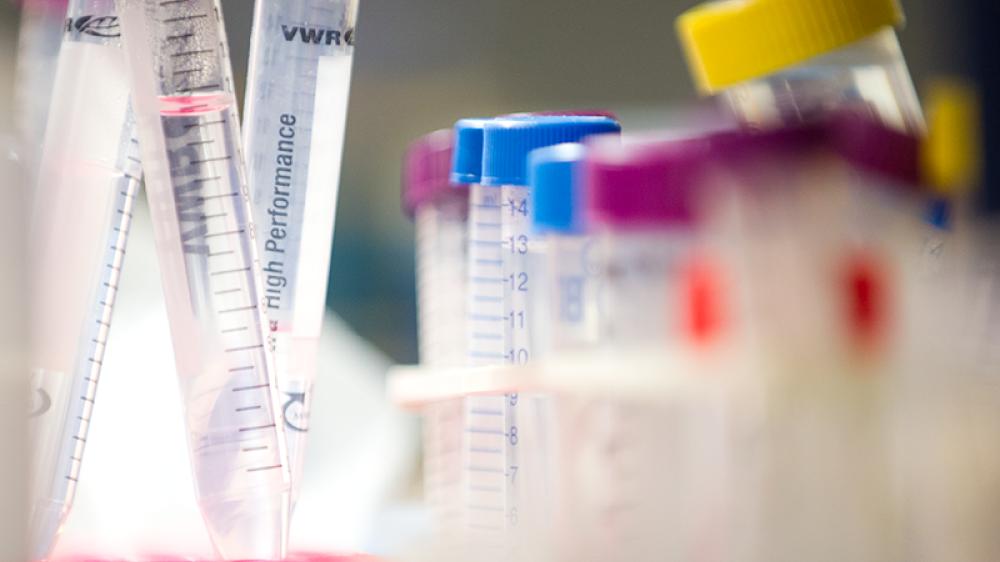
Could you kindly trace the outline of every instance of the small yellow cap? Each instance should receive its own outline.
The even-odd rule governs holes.
[[[980,103],[978,93],[972,84],[958,78],[937,78],[926,88],[925,103],[928,125],[928,136],[922,145],[921,162],[924,179],[941,194],[958,196],[975,186],[980,176],[982,164],[982,146],[979,111]]]
[[[732,84],[763,75],[863,38],[887,26],[901,25],[905,17],[897,0],[721,0],[702,4],[685,12],[676,20],[676,28],[697,87],[704,94],[711,94]]]

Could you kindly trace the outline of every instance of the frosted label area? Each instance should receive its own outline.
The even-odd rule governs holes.
[[[246,139],[249,181],[256,220],[255,226],[262,267],[266,303],[271,332],[292,333],[297,337],[317,338],[323,310],[340,170],[352,58],[346,9],[332,10],[328,0],[289,14],[275,2],[265,3],[258,9],[271,10],[265,17],[263,49],[255,50],[248,91],[256,94],[247,100]]]

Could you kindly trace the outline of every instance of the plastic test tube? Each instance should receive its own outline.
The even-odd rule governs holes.
[[[599,239],[590,235],[589,224],[584,219],[583,162],[587,149],[582,143],[566,143],[533,150],[528,157],[528,177],[533,199],[531,222],[533,232],[545,237],[547,246],[541,255],[537,244],[529,248],[528,260],[534,272],[547,271],[545,291],[536,291],[533,296],[544,294],[543,298],[533,298],[529,329],[535,358],[557,361],[577,353],[596,352],[600,342],[600,285]],[[549,495],[552,526],[546,529],[552,536],[553,559],[600,558],[611,551],[602,552],[594,539],[601,534],[601,518],[611,514],[612,509],[602,510],[591,505],[595,498],[606,497],[608,475],[602,453],[614,449],[614,444],[605,438],[612,434],[619,409],[608,397],[564,393],[553,396],[554,444],[540,462],[548,463],[555,476]]]
[[[690,193],[696,189],[707,153],[705,140],[639,142],[600,137],[587,140],[588,154],[583,160],[579,146],[563,145],[532,152],[535,216],[552,225],[547,233],[552,294],[552,334],[562,333],[562,345],[553,337],[553,361],[564,351],[579,352],[598,343],[604,352],[633,364],[639,356],[664,361],[667,348],[695,340],[702,345],[718,342],[721,327],[703,322],[700,331],[691,329],[689,289],[693,270],[702,276],[700,287],[713,287],[706,268],[688,267],[708,263],[696,250],[695,212]],[[557,396],[559,458],[556,499],[560,558],[623,556],[638,560],[697,557],[698,548],[715,548],[721,521],[718,517],[723,420],[715,402],[693,401],[681,392],[676,398],[648,402],[615,400],[613,392],[604,397]],[[600,325],[601,331],[563,319],[563,277],[576,278],[592,295],[582,317]],[[572,197],[548,198],[581,181],[585,182],[587,221],[581,225]],[[600,243],[589,258],[577,250],[587,237]],[[692,373],[679,372],[676,365],[664,365],[663,376],[680,379]],[[586,263],[592,263],[600,279],[586,279]],[[704,311],[715,305],[710,294],[698,301]],[[574,182],[574,163],[583,170]],[[576,300],[579,290],[568,293]],[[617,374],[609,373],[612,385]]]
[[[247,173],[256,224],[256,245],[263,269],[264,293],[282,403],[292,479],[292,505],[298,498],[308,425],[308,415],[327,289],[352,66],[354,29],[358,6],[358,0],[257,0],[255,9],[245,104],[244,136],[247,159]]]
[[[467,118],[455,123],[450,178],[453,183],[469,183],[468,234],[466,365],[473,368],[503,365],[503,316],[502,265],[500,246],[500,188],[481,185],[483,142],[483,128],[488,118]],[[461,477],[464,543],[483,558],[498,559],[503,553],[504,502],[503,409],[508,396],[472,395],[463,399]]]
[[[600,260],[602,276],[601,346],[612,356],[634,365],[649,363],[667,380],[703,382],[705,375],[692,370],[696,363],[676,361],[694,349],[707,358],[721,351],[732,332],[729,322],[734,299],[724,279],[724,261],[704,239],[696,197],[709,155],[707,139],[696,137],[668,140],[592,142],[584,165],[588,216],[601,240]],[[592,549],[640,560],[667,558],[690,559],[706,548],[721,550],[726,521],[721,510],[727,488],[725,477],[726,417],[721,394],[698,392],[681,383],[670,395],[650,403],[616,401],[610,406],[603,433],[593,432],[606,446],[592,445],[602,453],[595,479],[586,480],[588,489],[607,489],[609,493],[588,505],[582,493],[575,517],[600,523],[599,530],[585,529],[585,535],[595,537]],[[567,461],[565,470],[574,470]]]
[[[589,234],[583,215],[584,194],[582,176],[582,166],[586,153],[586,145],[579,143],[567,143],[536,149],[530,153],[528,159],[529,186],[534,198],[531,220],[532,231],[546,238],[546,253],[534,259],[529,255],[529,262],[546,261],[542,271],[548,272],[546,298],[532,301],[538,304],[529,329],[536,357],[593,349],[599,344],[600,327],[598,294],[601,269],[598,240]]]
[[[68,0],[24,0],[18,2],[21,6],[21,23],[18,41],[18,56],[16,65],[15,90],[17,128],[20,139],[19,156],[29,187],[34,188],[40,163],[42,147],[53,89],[59,50],[67,27],[67,10]],[[80,23],[83,28],[89,23],[93,32],[100,28],[101,24],[88,19]]]
[[[891,127],[911,133],[923,133],[925,128],[923,116],[893,28],[903,22],[904,16],[897,0],[727,0],[701,4],[677,18],[677,30],[698,89],[703,94],[722,94],[745,127],[760,129],[807,121],[835,109],[848,109],[881,121]]]
[[[404,155],[403,211],[416,222],[420,364],[447,368],[464,367],[466,362],[466,304],[464,298],[456,299],[454,295],[465,295],[467,282],[468,190],[468,184],[450,182],[450,175],[453,134],[451,129],[436,131],[411,142]]]
[[[482,184],[501,188],[501,246],[503,301],[504,309],[503,336],[506,364],[525,365],[533,352],[528,327],[531,323],[533,291],[541,290],[546,282],[544,273],[533,280],[527,259],[531,248],[536,245],[543,254],[544,241],[536,238],[529,228],[531,197],[527,179],[527,157],[531,150],[565,142],[576,142],[589,135],[620,132],[620,125],[613,118],[586,116],[530,116],[493,119],[484,125]],[[542,506],[547,498],[547,467],[539,460],[545,455],[549,402],[543,398],[528,398],[512,394],[506,398],[502,412],[502,430],[504,456],[505,524],[506,545],[511,553],[538,548],[544,549],[546,514]]]
[[[30,531],[31,554],[35,559],[49,556],[72,505],[81,466],[117,290],[117,285],[140,175],[139,153],[114,0],[74,0],[69,6],[68,19],[79,23],[66,29],[56,75],[39,180],[36,187],[29,238],[30,249],[32,405],[30,426],[33,455],[32,513]]]
[[[527,158],[530,150],[567,142],[575,142],[589,135],[618,132],[621,128],[615,120],[605,117],[579,116],[529,116],[497,119],[487,123],[484,129],[483,184],[489,186],[501,186],[501,206],[504,307],[504,339],[505,359],[508,364],[527,364],[532,353],[528,327],[531,323],[529,306],[531,292],[536,285],[540,288],[546,283],[544,277],[534,282],[530,279],[527,260],[531,246],[536,243],[544,256],[544,239],[532,233],[529,222],[531,198],[527,175]]]
[[[158,0],[121,0],[122,31],[146,174],[146,182],[180,385],[198,503],[217,554],[226,559],[279,558],[285,554],[289,516],[290,482],[284,431],[264,308],[266,304],[256,248],[225,34],[218,1],[162,2]]]
[[[450,183],[452,130],[440,130],[421,137],[410,144],[404,155],[402,193],[403,211],[416,221],[418,334],[420,365],[433,368],[459,368],[465,366],[467,332],[466,297],[467,287],[468,185]],[[427,405],[424,409],[424,499],[436,516],[439,536],[446,547],[456,546],[461,529],[462,504],[461,481],[462,421],[463,399],[455,398]]]

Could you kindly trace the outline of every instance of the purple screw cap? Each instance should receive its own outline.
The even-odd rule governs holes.
[[[831,116],[827,125],[830,148],[854,166],[863,170],[890,178],[903,185],[916,189],[921,186],[919,155],[921,139],[917,136],[892,129],[883,124],[851,112],[840,112]]]
[[[450,182],[452,143],[452,129],[443,129],[425,135],[415,140],[409,145],[404,154],[402,181],[402,205],[404,213],[412,218],[420,205],[447,196],[468,196],[468,184],[454,184]]]
[[[694,193],[708,159],[710,142],[705,137],[616,143],[607,141],[590,143],[591,150],[584,164],[584,179],[587,192],[587,213],[590,220],[615,227],[625,228],[678,225],[690,225],[694,220]]]

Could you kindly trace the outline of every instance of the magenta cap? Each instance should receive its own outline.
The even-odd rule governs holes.
[[[453,134],[452,129],[443,129],[424,135],[411,143],[404,153],[401,188],[403,212],[412,218],[420,205],[442,197],[455,196],[468,196],[468,184],[454,184],[449,181],[451,169],[452,138]]]
[[[740,162],[758,163],[777,162],[784,158],[795,158],[808,151],[827,150],[843,159],[845,163],[859,170],[888,178],[899,184],[915,189],[920,187],[919,153],[920,139],[916,136],[891,129],[883,124],[852,112],[843,111],[833,113],[816,122],[761,132],[732,132],[717,134],[712,141],[712,151],[721,164]]]
[[[784,158],[797,158],[807,153],[826,148],[828,129],[825,122],[814,122],[809,124],[792,126],[764,131],[728,131],[715,134],[710,136],[712,158],[720,165],[749,163],[767,165],[779,165],[779,161]]]
[[[828,124],[828,140],[831,149],[856,168],[894,180],[898,183],[915,189],[920,187],[921,183],[919,159],[920,140],[917,136],[892,129],[881,123],[852,112],[840,112],[830,117]]]
[[[706,137],[616,143],[606,141],[589,143],[590,151],[584,163],[584,183],[587,194],[587,218],[591,221],[617,227],[688,225],[695,220],[693,195],[708,160],[710,143]]]
[[[780,171],[810,154],[821,150],[836,155],[856,169],[888,178],[904,186],[918,189],[920,176],[918,163],[919,139],[846,111],[814,123],[759,132],[725,131],[694,138],[632,142],[590,142],[590,151],[584,165],[588,220],[618,227],[681,225],[695,220],[694,205],[698,188],[707,171],[730,168],[752,183],[780,189],[773,181],[784,177],[796,181]]]

